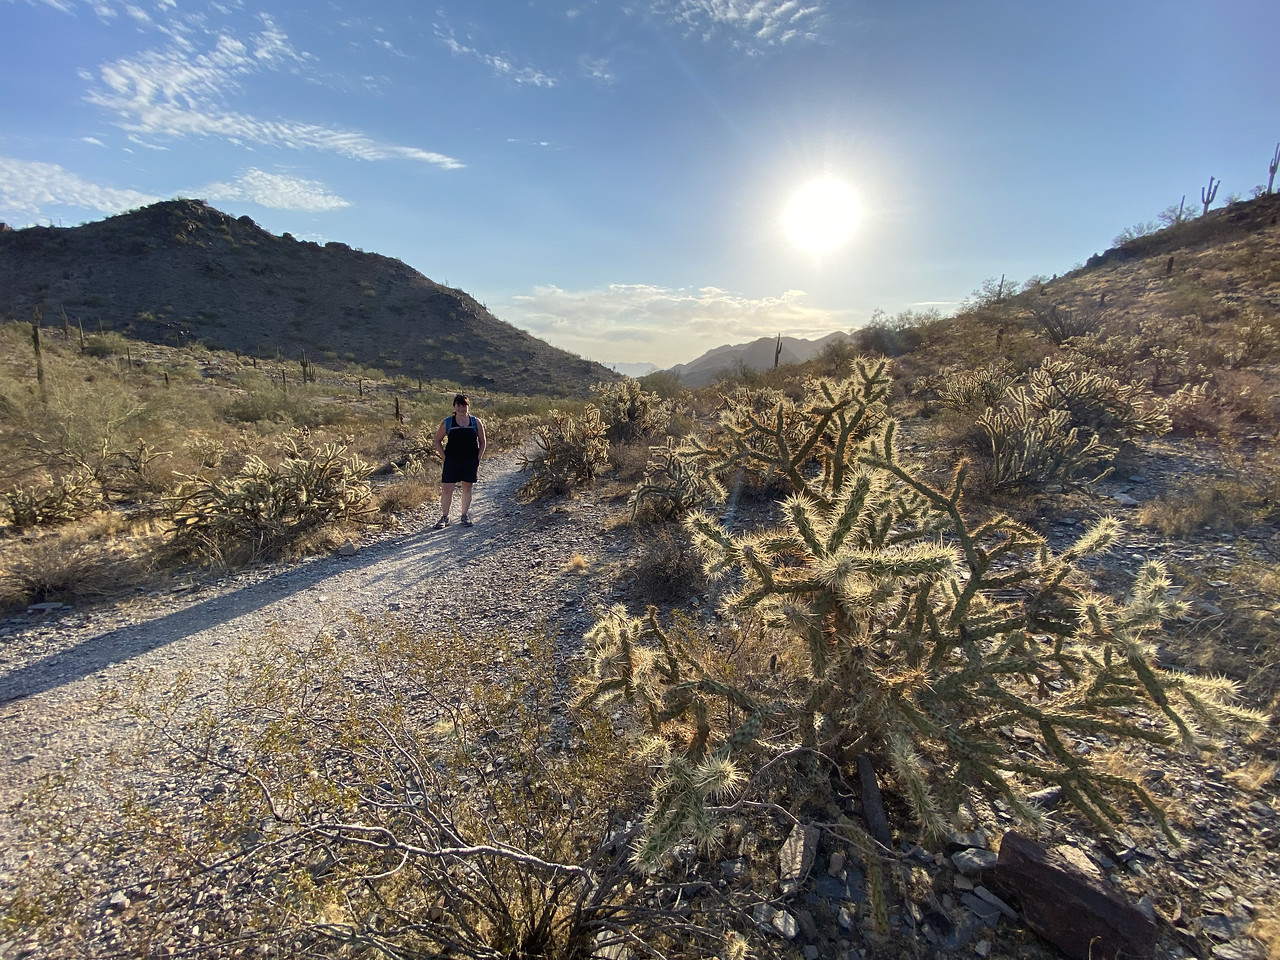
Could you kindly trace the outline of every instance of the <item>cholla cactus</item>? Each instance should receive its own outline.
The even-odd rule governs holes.
[[[1116,449],[1102,444],[1096,435],[1081,438],[1079,429],[1071,425],[1069,412],[1060,409],[1036,410],[1026,390],[1015,387],[1004,405],[997,409],[990,409],[976,421],[989,439],[992,454],[991,481],[995,489],[1052,483],[1076,485],[1100,480],[1108,471],[1106,465],[1115,457]]]
[[[650,447],[646,472],[627,500],[632,520],[646,514],[664,518],[681,518],[693,509],[726,500],[727,492],[709,464],[713,456],[708,450],[688,444],[679,444],[668,437],[663,445]]]
[[[1127,440],[1140,436],[1161,436],[1170,430],[1169,417],[1163,405],[1144,382],[1123,383],[1103,373],[1085,369],[1070,361],[1049,359],[1030,375],[1027,395],[1030,409],[1046,413],[1054,409],[1068,412],[1071,425],[1085,432],[1098,435],[1105,441]]]
[[[791,757],[805,775],[791,783],[792,799],[825,768],[849,769],[863,755],[906,797],[919,833],[934,840],[946,834],[977,794],[1002,801],[1020,818],[1037,818],[1025,795],[1039,785],[1054,784],[1093,823],[1107,830],[1125,817],[1117,799],[1136,799],[1169,831],[1153,798],[1138,781],[1098,769],[1078,743],[1095,734],[1202,750],[1221,723],[1263,719],[1233,705],[1234,686],[1162,670],[1153,662],[1153,641],[1164,619],[1181,614],[1162,566],[1148,563],[1127,602],[1115,603],[1092,593],[1077,564],[1116,541],[1120,523],[1106,517],[1061,555],[1053,553],[1038,534],[1005,516],[972,523],[962,512],[963,464],[945,489],[932,486],[899,460],[891,422],[879,437],[850,446],[814,441],[822,479],[798,478],[801,489],[784,503],[784,522],[774,529],[735,535],[706,513],[692,513],[685,521],[709,573],[730,579],[724,614],[758,621],[781,650],[768,671],[744,675],[735,666],[718,667],[710,649],[674,642],[652,612],[640,621],[615,606],[588,636],[591,667],[584,703],[617,699],[630,703],[667,752],[641,857],[652,860],[680,836],[712,836],[707,783],[736,799],[758,782],[741,779],[761,752],[772,754],[771,766]],[[820,386],[815,398],[797,405],[797,416],[814,424],[836,420],[829,388]],[[1029,753],[1008,738],[1012,725],[1031,731],[1043,749]]]
[[[285,444],[285,457],[276,467],[251,454],[238,474],[225,480],[182,476],[176,493],[165,500],[173,526],[174,541],[197,554],[218,558],[228,548],[246,548],[255,553],[287,541],[305,530],[340,521],[365,521],[375,514],[369,482],[373,467],[356,456],[346,456],[347,446],[331,443],[318,448],[290,437]]]
[[[530,438],[535,450],[521,454],[521,470],[531,473],[530,479],[520,488],[521,495],[528,499],[566,492],[574,487],[592,483],[608,466],[609,446],[606,426],[597,407],[589,403],[581,414],[575,415],[551,411],[550,420],[535,427]]]
[[[971,412],[976,415],[999,404],[1006,392],[1017,381],[1013,365],[1008,360],[989,363],[979,370],[953,372],[944,377],[937,389],[940,402],[945,407],[960,412]]]
[[[55,481],[46,477],[46,483],[21,487],[16,486],[1,495],[8,510],[11,525],[19,531],[38,526],[54,525],[71,522],[92,513],[101,503],[101,492],[99,484],[91,471],[82,467]]]
[[[657,437],[665,431],[670,422],[672,413],[670,403],[661,399],[656,393],[645,392],[637,380],[629,378],[615,383],[598,383],[592,388],[602,418],[608,426],[609,440],[614,443],[625,443]]]
[[[790,489],[822,502],[841,493],[849,458],[859,442],[886,418],[889,386],[888,360],[859,358],[853,361],[851,375],[842,381],[813,377],[806,381],[807,402],[800,405],[775,392],[763,403],[761,397],[744,392],[725,398],[719,420],[720,434],[707,445],[694,436],[688,442],[703,455],[710,454],[709,469],[724,479],[744,469],[759,478],[783,477]],[[814,475],[808,468],[815,463],[822,465],[821,477]]]

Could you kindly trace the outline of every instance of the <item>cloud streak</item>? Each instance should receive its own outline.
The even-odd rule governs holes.
[[[435,30],[437,36],[450,50],[454,55],[470,57],[482,62],[491,69],[495,77],[511,81],[517,84],[545,88],[556,87],[559,82],[556,78],[531,66],[518,66],[505,56],[485,53],[458,40],[451,29],[437,26]]]
[[[214,183],[197,189],[193,194],[217,201],[249,201],[268,208],[317,212],[329,211],[350,206],[348,201],[330,192],[320,183],[316,181],[273,174],[252,167],[233,183]]]
[[[791,289],[776,297],[750,298],[717,287],[673,288],[642,284],[613,284],[598,290],[568,291],[555,286],[538,286],[532,293],[513,297],[510,320],[557,345],[600,360],[649,360],[665,367],[692,360],[714,346],[747,341],[781,332],[798,337],[819,337],[851,325],[850,315],[807,305],[805,292]]]
[[[90,182],[56,164],[21,160],[0,156],[0,209],[33,216],[49,205],[60,205],[112,214],[151,203],[161,198],[131,190],[114,189]]]
[[[734,35],[734,44],[755,52],[768,47],[775,47],[802,40],[818,39],[825,1],[804,3],[799,0],[660,0],[654,4],[655,12],[709,41],[722,31]]]
[[[288,120],[268,120],[226,108],[225,100],[241,92],[244,80],[263,70],[298,66],[308,58],[294,50],[283,33],[267,18],[261,31],[245,42],[222,33],[211,48],[194,54],[187,40],[168,50],[150,51],[136,58],[118,60],[101,67],[99,83],[88,91],[87,101],[115,115],[119,126],[132,134],[179,139],[189,137],[218,137],[229,141],[298,150],[313,149],[359,160],[405,159],[458,170],[465,164],[444,154],[415,147],[383,143],[356,131]]]

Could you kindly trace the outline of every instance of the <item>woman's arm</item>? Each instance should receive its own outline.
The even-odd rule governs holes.
[[[479,418],[477,418],[478,452],[478,458],[482,461],[487,445],[487,439],[483,423]]]
[[[434,436],[434,446],[437,453],[442,460],[445,455],[443,441],[447,433],[447,417],[441,423]]]

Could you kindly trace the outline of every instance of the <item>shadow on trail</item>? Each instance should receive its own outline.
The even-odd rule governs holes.
[[[427,518],[423,528],[360,548],[353,557],[325,556],[291,566],[266,579],[185,605],[162,615],[88,637],[80,643],[0,674],[0,704],[44,693],[85,678],[112,666],[207,632],[217,640],[216,630],[325,583],[337,574],[364,571],[390,559],[397,559],[396,585],[411,585],[426,578],[441,577],[517,534],[513,529],[531,521],[514,502],[515,479],[504,472],[495,479],[490,495],[476,501],[490,512],[469,529],[453,525],[439,532],[431,529]],[[358,595],[333,595],[331,601],[370,599],[380,596],[393,601],[395,595],[383,582],[394,576],[391,572],[370,576]],[[425,516],[434,519],[434,509]]]

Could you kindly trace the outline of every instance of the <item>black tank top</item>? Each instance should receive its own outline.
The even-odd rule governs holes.
[[[455,415],[450,415],[447,420],[447,436],[445,450],[445,459],[452,461],[465,461],[479,458],[479,420],[471,415],[469,425],[461,426],[457,424]]]

